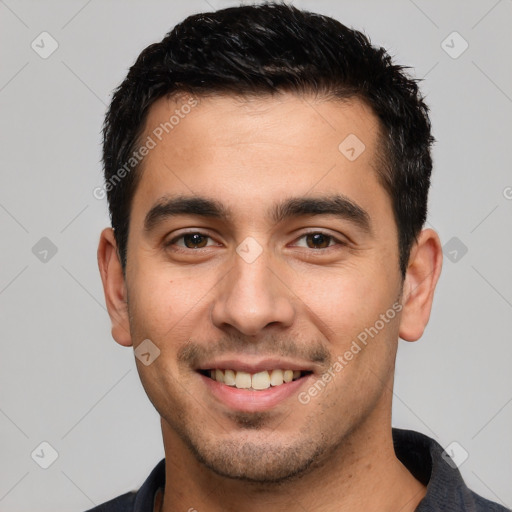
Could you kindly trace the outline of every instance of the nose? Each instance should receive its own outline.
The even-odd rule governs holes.
[[[264,330],[272,327],[281,328],[290,327],[293,323],[295,315],[295,310],[292,300],[293,294],[284,280],[280,278],[278,268],[264,252],[254,261],[248,262],[237,254],[233,256],[233,267],[217,290],[217,294],[212,310],[212,321],[217,328],[225,330],[230,327],[247,336],[256,336]]]

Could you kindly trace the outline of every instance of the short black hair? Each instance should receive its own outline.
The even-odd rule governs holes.
[[[261,96],[283,92],[289,92],[300,95],[311,94],[328,99],[358,98],[368,104],[380,121],[381,129],[379,151],[378,179],[391,197],[398,234],[400,271],[405,276],[411,248],[426,220],[432,161],[430,151],[433,140],[427,107],[417,85],[418,81],[407,75],[405,66],[395,65],[384,48],[373,46],[367,36],[360,32],[349,28],[333,18],[302,10],[289,5],[273,3],[235,7],[190,16],[173,28],[162,41],[151,45],[142,51],[123,82],[114,92],[103,126],[103,152],[104,174],[110,215],[122,266],[125,272],[131,203],[141,174],[133,155],[141,141],[149,109],[157,99],[183,92],[197,96],[214,94],[251,95]],[[134,162],[128,169],[126,162]]]

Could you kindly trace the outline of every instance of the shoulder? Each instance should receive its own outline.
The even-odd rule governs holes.
[[[86,511],[87,512],[133,512],[137,493],[135,492],[130,492],[125,494],[111,500]]]
[[[492,502],[484,498],[472,491],[470,491],[475,505],[475,512],[510,512],[510,510],[494,502]]]
[[[143,484],[138,490],[129,492],[86,511],[87,512],[145,512],[153,509],[155,495],[159,488],[163,488],[165,484],[165,459],[162,459],[152,471]]]
[[[437,441],[418,432],[393,428],[393,440],[396,455],[413,476],[427,487],[427,492],[424,498],[417,507],[416,512],[458,511],[463,512],[510,512],[510,510],[479,495],[467,487],[456,464]]]

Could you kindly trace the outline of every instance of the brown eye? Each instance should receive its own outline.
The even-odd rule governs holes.
[[[209,237],[201,234],[202,233],[189,233],[191,234],[186,234],[182,236],[185,247],[189,248],[189,249],[206,247],[207,243]]]
[[[305,235],[308,248],[317,249],[327,248],[330,244],[333,237],[322,233],[312,233]]]

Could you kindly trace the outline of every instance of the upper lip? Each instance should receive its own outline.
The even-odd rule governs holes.
[[[224,370],[228,369],[236,371],[241,371],[253,374],[267,370],[271,371],[275,369],[286,370],[314,371],[314,364],[288,360],[281,358],[264,358],[251,360],[247,359],[234,358],[220,358],[208,361],[198,366],[197,370],[203,370],[220,369]]]

